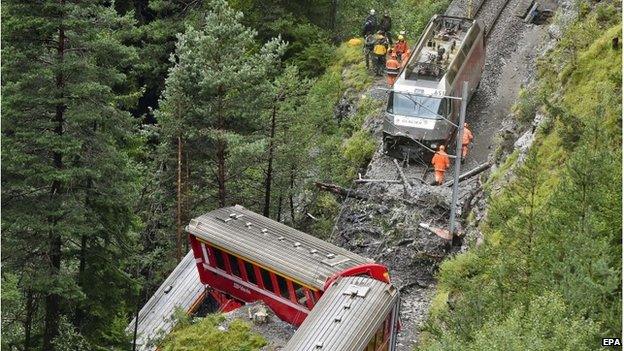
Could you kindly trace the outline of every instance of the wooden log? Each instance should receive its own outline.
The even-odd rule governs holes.
[[[393,159],[393,161],[396,167],[400,177],[403,182],[405,190],[408,194],[411,190],[411,186],[407,180],[403,171],[401,167],[396,159]]]
[[[347,189],[337,185],[333,184],[319,182],[315,182],[315,186],[321,190],[331,192],[344,197],[349,197],[364,200],[368,200],[369,196],[362,194],[356,190],[352,189]]]
[[[484,163],[469,171],[459,176],[459,180],[460,182],[464,180],[472,177],[479,174],[484,171],[490,168],[492,164],[488,163]],[[453,185],[453,180],[450,180],[442,184],[445,186],[449,187]]]
[[[367,179],[361,178],[354,181],[358,184],[367,183],[386,183],[399,184],[403,182],[400,180],[396,180],[376,179]]]

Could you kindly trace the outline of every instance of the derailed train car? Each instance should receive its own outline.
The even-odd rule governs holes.
[[[410,59],[400,73],[389,94],[383,127],[384,145],[385,151],[414,159],[424,159],[431,156],[432,150],[436,150],[441,145],[449,145],[454,139],[457,129],[453,124],[458,124],[461,105],[459,100],[446,98],[445,96],[460,97],[462,93],[462,82],[468,81],[469,97],[475,92],[479,85],[485,62],[485,40],[483,27],[477,20],[458,17],[436,15],[429,22],[422,36],[413,49]]]
[[[279,318],[297,326],[301,324],[329,287],[339,278],[353,276],[363,276],[388,284],[389,275],[386,267],[361,256],[262,216],[237,205],[212,211],[192,220],[187,228],[200,280],[208,287],[209,293],[219,306],[220,311],[227,312],[250,302],[261,301],[271,308]]]
[[[396,347],[397,330],[399,325],[399,291],[391,284],[363,276],[343,277],[332,284],[323,295],[315,307],[282,351],[307,351],[311,350],[352,351],[394,351]]]

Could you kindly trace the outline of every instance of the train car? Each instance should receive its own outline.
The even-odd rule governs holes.
[[[221,311],[228,311],[236,308],[247,302],[262,301],[272,309],[278,317],[296,326],[300,325],[319,300],[328,286],[339,277],[363,275],[385,283],[389,283],[389,276],[386,267],[363,257],[255,213],[237,205],[232,207],[218,209],[191,220],[186,229],[190,236],[190,240],[201,282],[209,287],[210,293],[220,306]]]
[[[314,309],[288,342],[283,351],[308,351],[312,350],[345,351],[394,351],[396,346],[396,340],[399,321],[399,292],[393,285],[365,277],[343,277],[333,283],[321,298]]]
[[[387,106],[383,126],[384,149],[388,153],[398,154],[405,158],[426,160],[441,145],[448,145],[453,141],[457,129],[450,121],[457,125],[459,118],[461,104],[459,100],[446,98],[444,96],[461,97],[463,81],[468,81],[470,97],[478,87],[485,63],[485,43],[483,26],[477,20],[458,17],[436,15],[429,22],[421,38],[413,48],[408,62],[401,71],[388,96]]]

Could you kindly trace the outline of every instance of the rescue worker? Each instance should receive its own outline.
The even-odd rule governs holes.
[[[403,68],[407,63],[408,63],[409,59],[411,53],[409,47],[407,47],[407,49],[403,54],[401,58],[401,64]]]
[[[468,127],[468,123],[465,123],[462,138],[462,155],[461,162],[465,162],[465,160],[468,154],[468,148],[474,137],[472,133]]]
[[[370,34],[376,33],[374,32],[377,31],[378,23],[377,18],[375,14],[375,10],[371,9],[368,16],[366,18],[364,22],[363,29],[363,36],[367,36],[365,35]]]
[[[439,150],[434,155],[431,162],[434,168],[435,174],[435,180],[438,185],[442,185],[444,181],[444,176],[446,171],[450,165],[450,160],[448,155],[445,151],[445,146],[440,144]]]
[[[381,76],[383,72],[385,65],[385,60],[388,47],[388,41],[381,31],[378,31],[375,37],[376,40],[373,48],[373,52],[375,59],[375,73],[377,76]]]
[[[398,59],[402,62],[403,60],[402,56],[408,49],[408,45],[403,35],[399,35],[398,37],[398,41],[394,46],[394,52],[395,52]]]
[[[392,44],[391,33],[392,21],[387,10],[385,10],[382,18],[380,22],[379,28],[389,39],[390,44]]]
[[[387,60],[386,64],[387,84],[391,87],[392,87],[397,78],[398,75],[400,70],[401,65],[400,64],[397,60],[397,56],[395,52],[391,49],[390,59]]]
[[[372,33],[368,33],[365,37],[363,48],[365,61],[366,65],[366,69],[369,70],[370,68],[370,64],[371,62],[374,67],[375,63],[375,59],[373,55],[373,49],[376,41],[375,37]]]

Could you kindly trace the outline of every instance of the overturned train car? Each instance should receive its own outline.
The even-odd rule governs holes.
[[[429,22],[421,38],[413,49],[411,57],[400,73],[389,94],[383,127],[384,143],[384,150],[394,156],[419,160],[425,160],[431,157],[433,151],[441,145],[448,145],[453,141],[457,130],[455,126],[459,120],[461,101],[456,99],[449,99],[448,96],[461,97],[463,81],[468,81],[469,97],[475,92],[479,85],[485,62],[485,40],[483,26],[475,19],[436,15]]]

